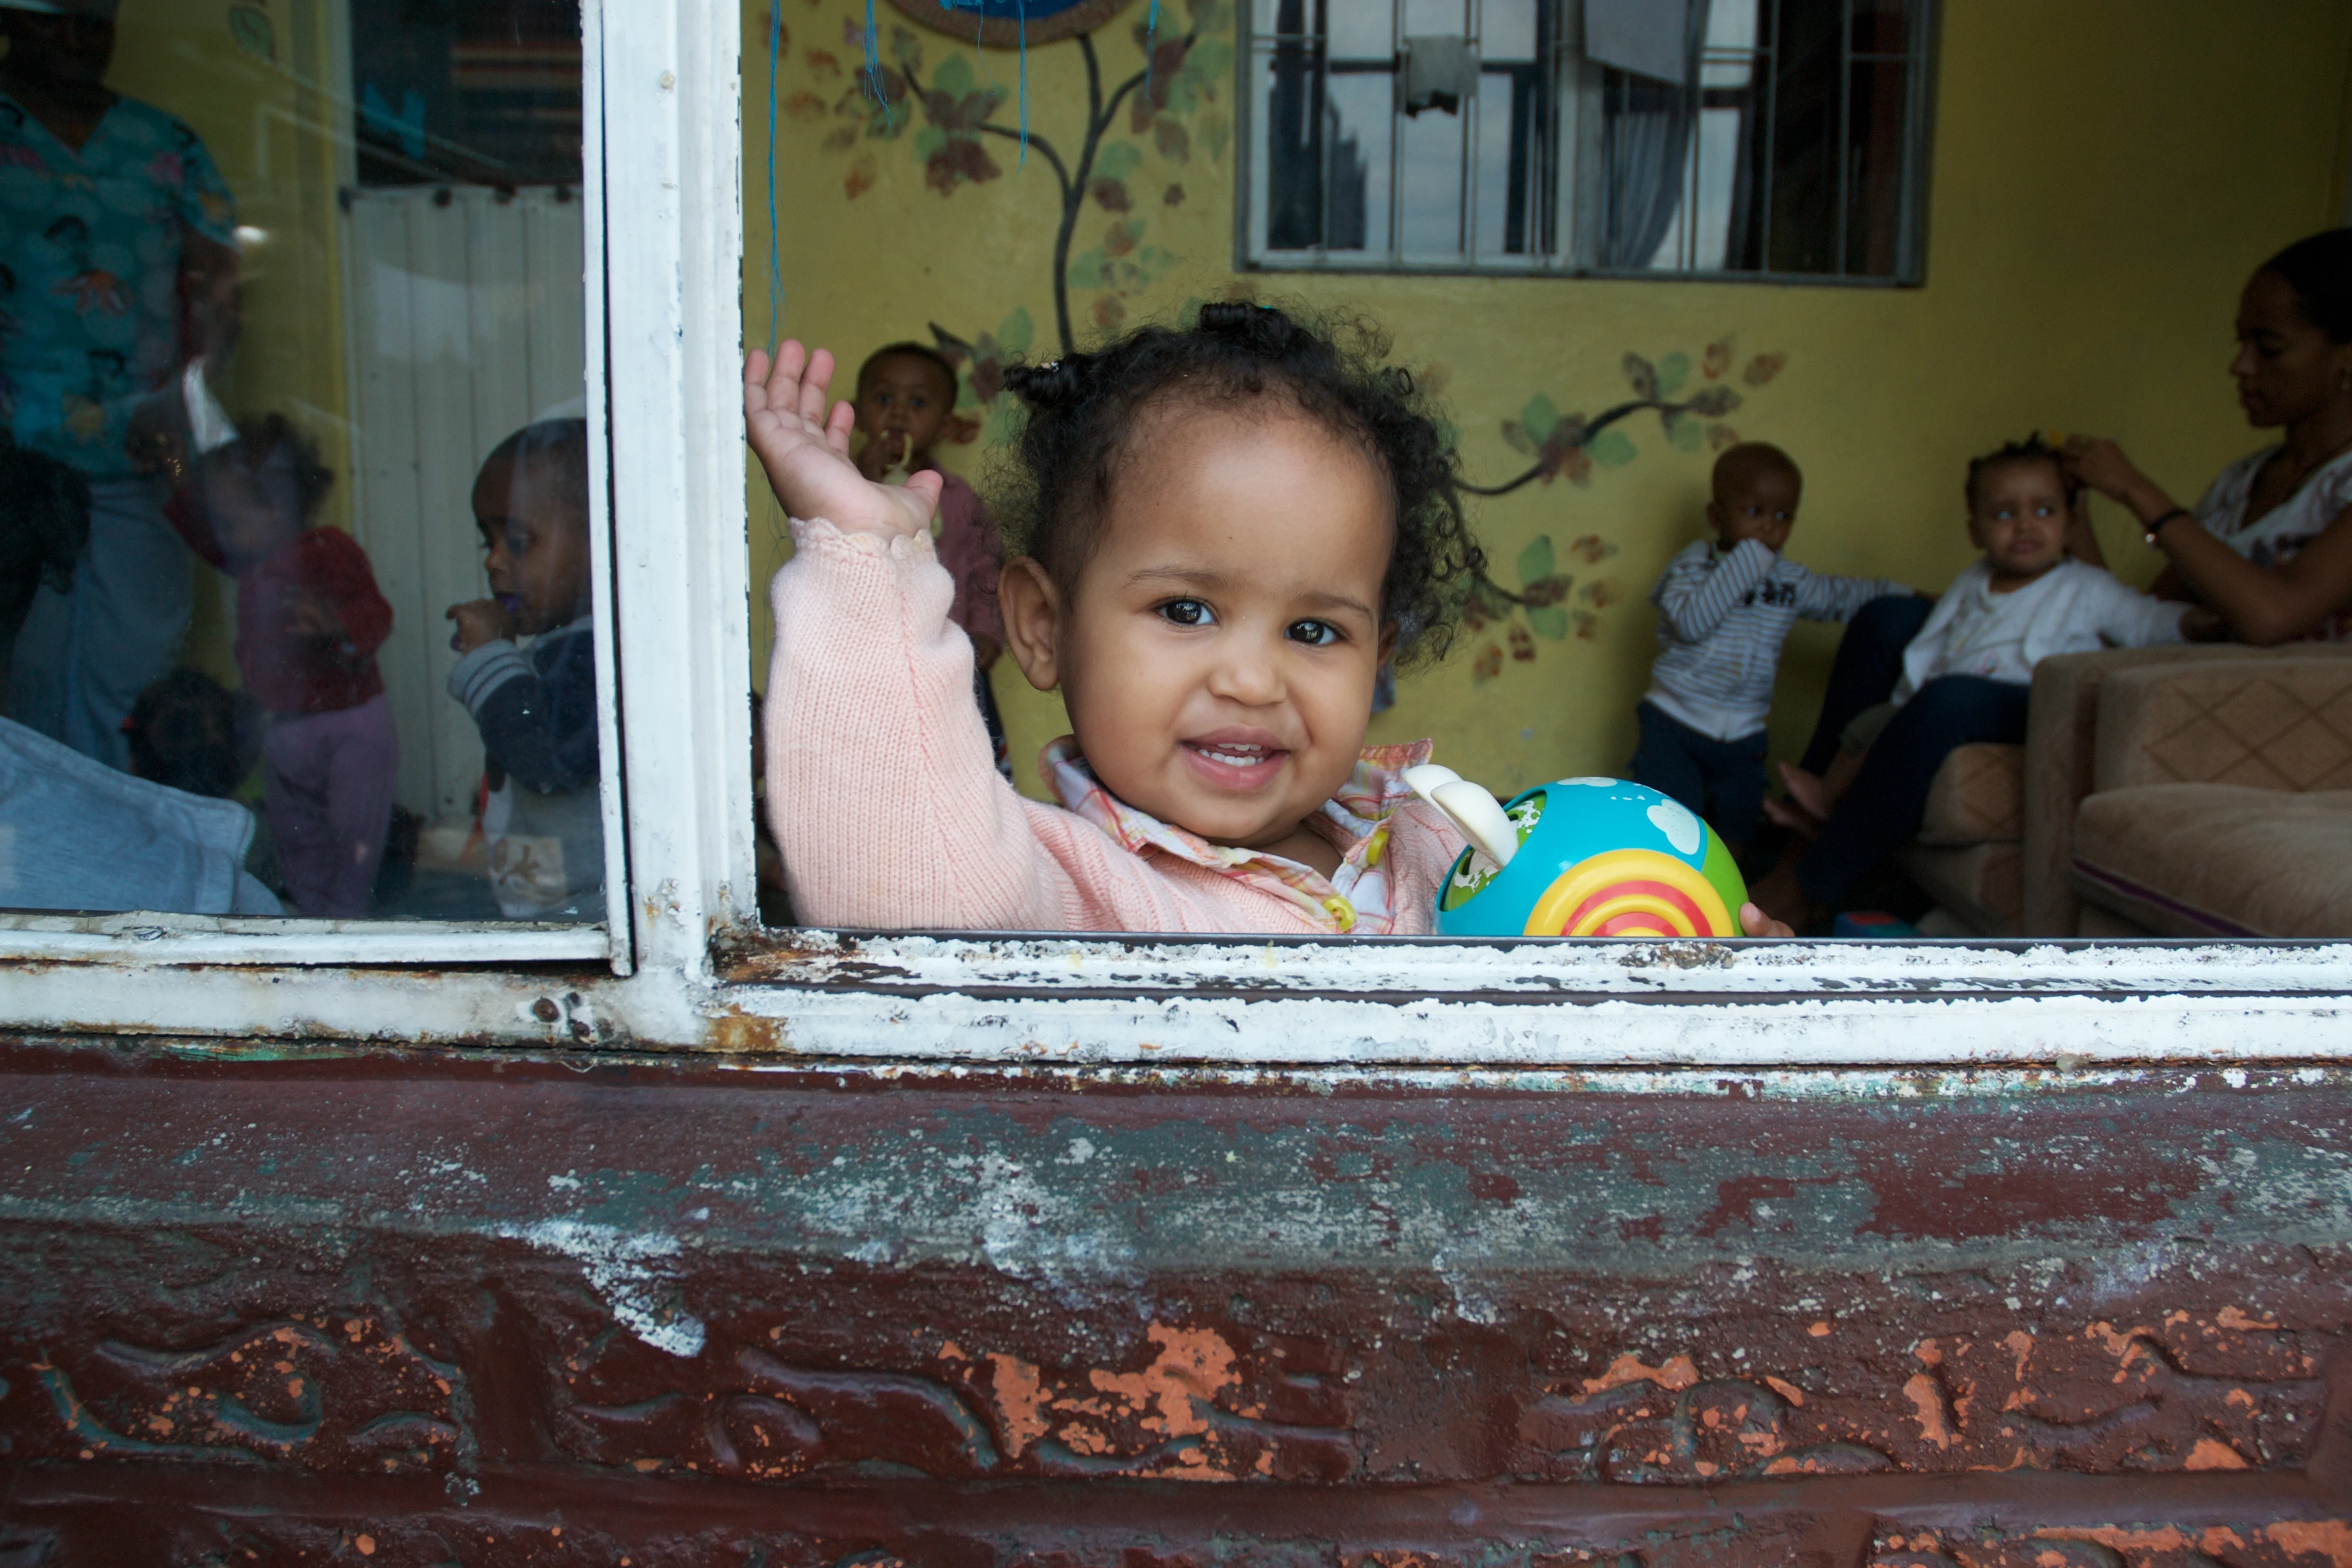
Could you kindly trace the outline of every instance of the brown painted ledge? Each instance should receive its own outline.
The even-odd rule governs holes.
[[[745,1061],[30,1040],[0,1050],[0,1563],[1120,1564],[2351,1564],[2352,1076],[2319,1071],[1470,1077],[841,1069]]]

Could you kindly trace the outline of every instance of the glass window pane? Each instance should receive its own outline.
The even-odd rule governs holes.
[[[1479,21],[1481,56],[1486,62],[1532,61],[1536,57],[1538,0],[1482,0]]]
[[[1900,62],[1860,62],[1853,66],[1849,102],[1848,193],[1846,271],[1864,276],[1890,276],[1895,271],[1904,201],[1904,174],[1908,67]]]
[[[1513,78],[1507,73],[1486,72],[1481,75],[1477,123],[1475,250],[1482,258],[1526,250],[1525,148],[1517,164],[1513,162]]]
[[[1403,255],[1423,258],[1457,256],[1462,248],[1464,121],[1460,115],[1432,108],[1414,117],[1400,117],[1397,122],[1399,151],[1397,249]]]
[[[0,584],[1,769],[30,782],[0,792],[0,908],[600,922],[604,919],[585,399],[580,12],[576,0],[441,0],[431,7],[352,5],[348,28],[329,28],[322,6],[130,9],[115,23],[0,8],[8,51],[0,104],[0,259],[16,331],[0,338],[0,384],[13,387],[11,467],[79,474],[91,499],[53,520],[80,542],[68,583]],[[96,69],[110,96],[95,105],[73,85]],[[161,849],[126,856],[107,847],[140,835]]]
[[[1465,0],[1402,0],[1402,32],[1407,37],[1437,34],[1463,35],[1466,32],[1467,23]],[[1344,8],[1346,0],[1340,0],[1340,5],[1334,8]]]
[[[1761,0],[1715,0],[1709,10],[1701,68],[1701,89],[1737,89],[1748,86],[1753,67],[1752,55],[1757,44],[1758,8]]]
[[[1327,23],[1328,45],[1334,58],[1379,60],[1393,58],[1396,37],[1393,8],[1386,0],[1318,0],[1328,5]]]
[[[1388,249],[1390,246],[1391,170],[1391,127],[1394,119],[1392,73],[1335,75],[1330,80],[1328,96],[1327,176],[1328,207],[1327,245],[1333,250]]]

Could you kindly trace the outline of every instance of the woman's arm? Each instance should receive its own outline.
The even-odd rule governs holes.
[[[2068,468],[2084,482],[2125,505],[2144,528],[2163,520],[2153,540],[2170,563],[2157,586],[2158,596],[2191,596],[2215,611],[2240,640],[2257,646],[2273,646],[2299,637],[2352,598],[2352,509],[2338,514],[2322,533],[2287,563],[2276,568],[2256,565],[2205,530],[2163,489],[2137,469],[2114,441],[2076,437],[2066,446]]]
[[[2257,646],[2273,646],[2304,636],[2352,599],[2352,508],[2346,509],[2288,562],[2274,567],[2263,567],[2243,558],[2188,517],[2176,518],[2163,524],[2156,542],[2170,559],[2172,574],[2201,602],[2215,611],[2242,641]]]

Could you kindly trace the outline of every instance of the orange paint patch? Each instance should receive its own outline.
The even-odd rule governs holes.
[[[2261,1321],[2252,1317],[2235,1306],[2223,1308],[2216,1316],[2216,1321],[2221,1327],[2236,1331],[2275,1331],[2280,1326],[2276,1321]]]
[[[1649,1367],[1630,1352],[1618,1357],[1599,1378],[1582,1380],[1582,1389],[1588,1396],[1640,1382],[1653,1382],[1668,1390],[1678,1391],[1695,1384],[1699,1380],[1693,1362],[1687,1354],[1675,1356],[1656,1367]]]
[[[375,1550],[375,1543],[372,1535],[361,1534],[353,1543],[356,1549],[362,1556],[372,1556]]]
[[[1220,1392],[1237,1384],[1233,1349],[1213,1331],[1172,1329],[1154,1323],[1147,1329],[1147,1338],[1160,1347],[1151,1364],[1137,1374],[1117,1374],[1097,1370],[1088,1374],[1093,1387],[1128,1403],[1143,1426],[1169,1436],[1197,1435],[1210,1429],[1203,1409]]]
[[[2204,1437],[2197,1441],[2184,1462],[2184,1469],[2194,1471],[2246,1469],[2248,1462],[2231,1447],[2215,1438]]]
[[[992,1369],[991,1394],[996,1407],[1009,1457],[1016,1458],[1049,1430],[1049,1423],[1045,1412],[1039,1368],[1009,1354],[992,1352],[986,1358]]]
[[[1767,1373],[1763,1378],[1765,1384],[1792,1405],[1801,1407],[1805,1405],[1805,1394],[1800,1388],[1775,1376]]]
[[[2013,1331],[2003,1339],[2003,1343],[2016,1358],[2014,1375],[2021,1382],[2023,1378],[2026,1365],[2031,1357],[2035,1342],[2034,1337],[2025,1331]]]
[[[2242,1388],[2233,1388],[2224,1397],[2224,1404],[2251,1410],[2255,1406],[2256,1402],[2254,1397],[2248,1390]]]
[[[1932,1377],[1919,1373],[1907,1381],[1903,1391],[1913,1405],[1923,1440],[1933,1442],[1940,1448],[1948,1448],[1958,1438],[1948,1421],[1941,1389]]]
[[[2101,1321],[2093,1323],[2084,1331],[2085,1336],[2099,1341],[2107,1352],[2121,1358],[2126,1366],[2144,1351],[2137,1342],[2139,1336],[2147,1334],[2151,1331],[2144,1328],[2118,1331],[2108,1321]]]
[[[2269,1525],[2265,1532],[2271,1541],[2295,1556],[2315,1555],[2326,1558],[2334,1568],[2352,1568],[2352,1526],[2342,1521],[2285,1521]]]
[[[1816,1321],[1810,1325],[1807,1331],[1810,1336],[1817,1338],[1824,1337],[1832,1332],[1832,1324],[1827,1319]]]

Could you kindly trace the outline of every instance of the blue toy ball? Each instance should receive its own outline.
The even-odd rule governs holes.
[[[1491,795],[1438,768],[1408,772],[1408,783],[1461,826],[1473,841],[1456,860],[1438,897],[1435,924],[1440,935],[1489,937],[1550,935],[1664,938],[1738,936],[1738,912],[1748,893],[1728,848],[1706,821],[1658,790],[1626,781],[1599,776],[1565,779],[1528,789],[1496,809]]]

